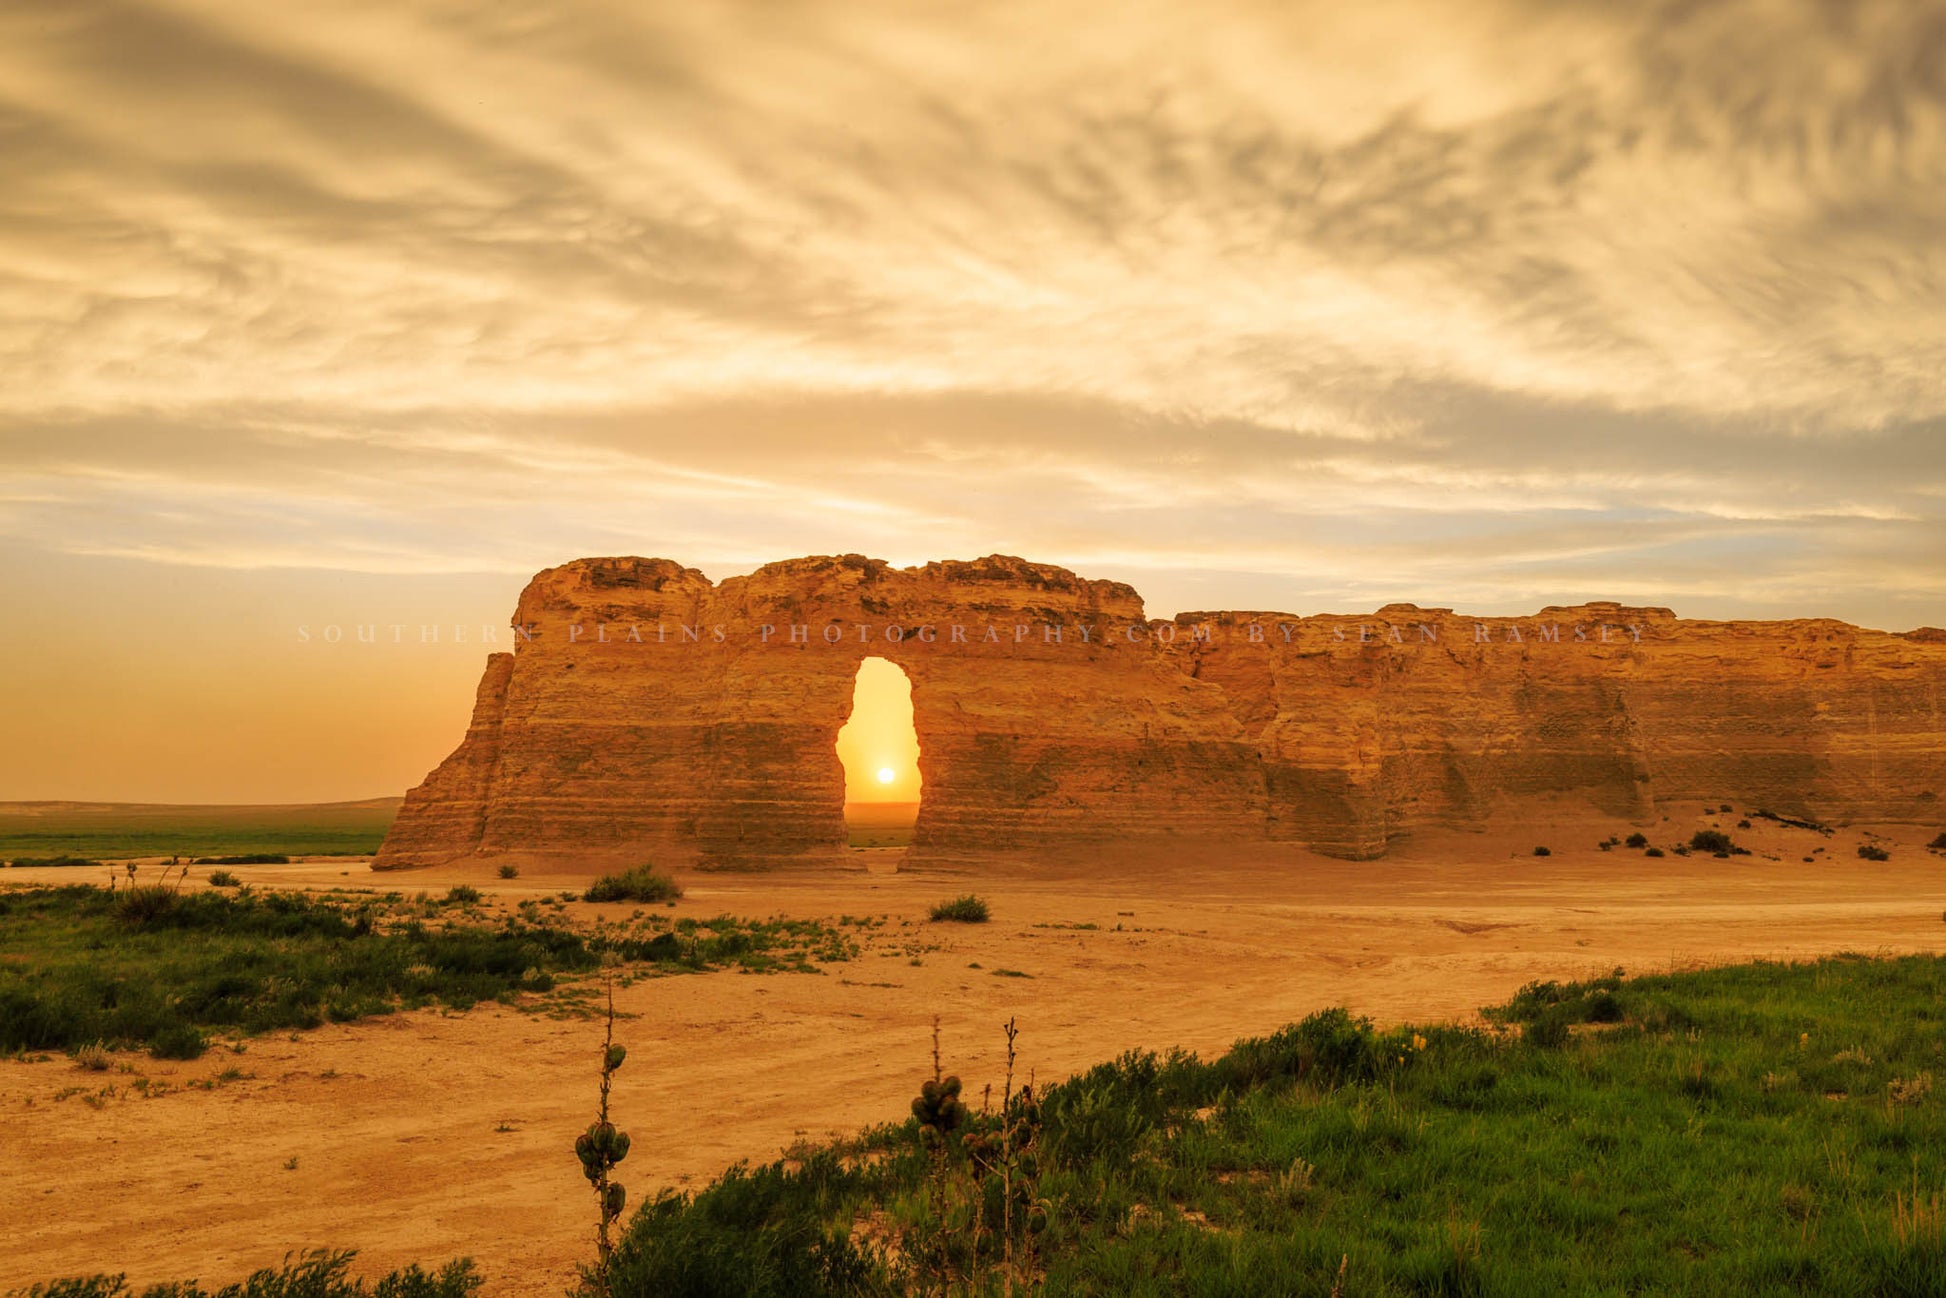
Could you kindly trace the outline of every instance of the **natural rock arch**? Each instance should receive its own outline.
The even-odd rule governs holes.
[[[1478,825],[1498,805],[1566,796],[1608,815],[1646,820],[1660,799],[1738,799],[1786,813],[1888,820],[1936,819],[1946,779],[1946,634],[1871,632],[1828,620],[1761,623],[1681,621],[1665,610],[1600,604],[1545,609],[1531,618],[1481,620],[1400,604],[1366,615],[1207,612],[1151,621],[1132,587],[1006,556],[905,568],[849,554],[779,562],[719,583],[667,559],[583,559],[537,574],[518,601],[515,652],[491,655],[464,742],[410,794],[375,863],[383,869],[472,856],[585,860],[646,854],[741,866],[836,857],[844,848],[843,772],[833,747],[862,657],[888,657],[909,674],[925,789],[912,851],[917,859],[969,859],[1071,846],[1291,840],[1337,856],[1372,857],[1419,824]]]

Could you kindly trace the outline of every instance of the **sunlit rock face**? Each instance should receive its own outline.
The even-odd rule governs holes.
[[[513,625],[533,629],[512,654],[494,655],[473,726],[461,748],[411,793],[378,858],[381,866],[427,863],[463,854],[672,851],[715,863],[758,865],[844,851],[844,777],[833,743],[850,710],[859,660],[870,655],[894,660],[910,675],[924,795],[914,833],[914,854],[946,859],[1116,838],[1261,838],[1266,817],[1261,762],[1219,687],[1190,678],[1149,639],[1139,596],[1127,586],[1005,556],[897,570],[882,561],[848,556],[789,560],[719,584],[666,559],[584,559],[539,574],[522,594]]]
[[[518,602],[515,651],[491,656],[465,740],[407,799],[376,864],[395,868],[470,856],[581,859],[642,855],[728,866],[762,866],[842,855],[844,776],[834,746],[863,656],[890,658],[910,675],[924,792],[911,855],[941,863],[1045,849],[1288,840],[1337,856],[1372,858],[1419,825],[1475,826],[1532,798],[1569,799],[1625,820],[1648,820],[1659,801],[1716,800],[1825,819],[1931,820],[1946,789],[1946,645],[1936,633],[1885,634],[1830,621],[1723,623],[1680,620],[1664,609],[1592,604],[1490,620],[1397,604],[1366,616],[1215,612],[1149,621],[1133,588],[1006,556],[904,569],[852,555],[788,560],[718,583],[667,559],[583,559],[538,574]]]
[[[1938,796],[1946,791],[1946,648],[1932,631],[1892,635],[1828,620],[1717,622],[1677,619],[1669,610],[1602,603],[1544,609],[1531,617],[1478,619],[1399,604],[1362,616],[1213,613],[1181,614],[1178,624],[1213,628],[1207,641],[1179,635],[1175,654],[1197,678],[1219,684],[1262,758],[1267,789],[1267,834],[1340,856],[1371,857],[1417,825],[1475,826],[1529,797],[1573,798],[1602,813],[1642,823],[1662,804],[1704,801],[1822,819],[1928,821],[1942,817]]]

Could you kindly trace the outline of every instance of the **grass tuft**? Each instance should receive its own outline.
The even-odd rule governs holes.
[[[938,922],[983,923],[990,919],[989,907],[985,900],[973,894],[967,894],[935,904],[929,912],[930,920]]]
[[[631,868],[618,875],[605,875],[596,880],[583,895],[583,901],[602,903],[625,901],[648,902],[674,901],[683,895],[681,888],[673,879],[656,871],[651,865],[643,864]]]
[[[415,1265],[386,1275],[371,1286],[348,1275],[355,1252],[316,1250],[286,1257],[281,1267],[258,1270],[244,1281],[209,1291],[194,1280],[149,1286],[138,1290],[128,1285],[124,1274],[103,1274],[59,1280],[15,1292],[22,1298],[470,1298],[484,1282],[469,1259],[458,1259],[431,1273]]]

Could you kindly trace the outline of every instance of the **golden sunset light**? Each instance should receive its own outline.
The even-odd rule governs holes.
[[[0,0],[0,1295],[531,1298],[1485,1294],[1944,1294],[1946,1172],[1946,265],[1946,0]]]
[[[915,803],[922,797],[918,769],[919,746],[914,725],[910,680],[899,666],[882,657],[866,657],[858,669],[850,716],[837,735],[837,753],[845,769],[846,800],[850,803]]]
[[[442,744],[426,713],[467,706],[479,648],[418,642],[422,624],[498,624],[528,573],[579,554],[670,555],[721,579],[784,554],[865,552],[903,563],[1001,550],[1136,584],[1157,614],[1210,606],[1343,610],[1411,599],[1504,614],[1596,596],[1714,617],[1832,616],[1891,630],[1938,622],[1946,590],[1945,136],[1933,5],[1874,3],[1200,5],[991,4],[974,13],[882,3],[501,5],[211,0],[29,0],[0,9],[0,591],[9,729],[0,787],[17,796],[348,798],[409,784]],[[299,645],[297,627],[402,620],[410,646]],[[153,680],[165,687],[108,727],[91,710]]]

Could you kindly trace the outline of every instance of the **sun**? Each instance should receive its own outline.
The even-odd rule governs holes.
[[[896,778],[896,773],[892,767],[881,767],[877,772],[877,779],[882,784],[891,784]]]

